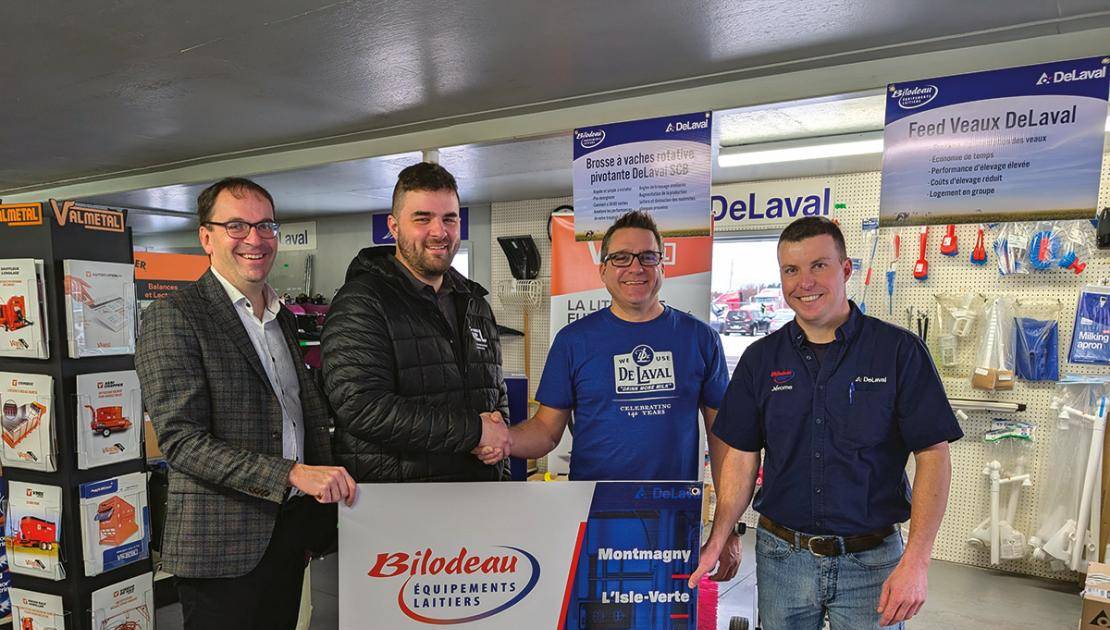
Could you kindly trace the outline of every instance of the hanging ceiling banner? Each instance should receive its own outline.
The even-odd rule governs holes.
[[[992,222],[1093,217],[1097,203],[1107,110],[1109,57],[1096,57],[887,85],[887,92],[880,214],[880,225],[888,226]]]
[[[496,483],[360,484],[356,505],[339,509],[339,629],[353,630],[371,627],[397,630],[448,625],[477,630],[548,628],[575,630],[614,628],[697,628],[697,594],[685,582],[697,564],[701,524],[701,484],[677,482],[572,482]],[[443,515],[450,515],[450,526],[444,526]]]
[[[576,240],[600,240],[609,226],[622,215],[633,210],[643,210],[651,213],[664,237],[706,236],[711,232],[710,207],[712,112],[699,112],[689,114],[625,122],[574,130],[573,181]]]

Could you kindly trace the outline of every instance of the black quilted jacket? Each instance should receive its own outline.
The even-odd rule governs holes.
[[[499,338],[492,312],[484,297],[489,292],[451,269],[458,290],[456,305],[465,346],[460,349],[442,312],[431,300],[421,297],[392,261],[394,246],[364,248],[349,266],[345,283],[336,296],[328,313],[321,339],[325,390],[336,417],[334,448],[336,463],[345,466],[357,482],[475,481],[507,479],[507,460],[495,466],[483,465],[470,451],[477,446],[481,435],[480,412],[498,410],[508,418],[507,396],[502,374]]]

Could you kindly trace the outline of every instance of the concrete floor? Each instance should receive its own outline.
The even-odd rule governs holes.
[[[929,573],[929,599],[919,615],[906,625],[909,630],[994,630],[1016,628],[1036,630],[1073,630],[1077,626],[1080,609],[1077,585],[1003,573],[934,560]],[[310,630],[335,630],[338,626],[338,559],[333,555],[314,563],[312,571],[313,613]],[[731,615],[750,616],[754,591],[754,564],[745,562],[735,579],[720,588],[718,630],[727,630]],[[158,630],[180,630],[182,626],[180,604],[159,608],[156,621]],[[754,542],[745,540],[745,551],[754,550]]]

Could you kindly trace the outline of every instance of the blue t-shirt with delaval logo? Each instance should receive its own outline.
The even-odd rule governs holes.
[[[699,406],[718,409],[729,380],[721,339],[708,325],[694,317],[667,306],[659,317],[646,322],[627,322],[606,308],[569,324],[558,333],[549,352],[536,397],[540,403],[552,408],[573,410],[573,443],[570,466],[571,480],[697,480],[703,460],[699,440]]]

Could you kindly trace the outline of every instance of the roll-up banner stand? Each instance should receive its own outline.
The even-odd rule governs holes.
[[[1110,56],[1081,59],[887,85],[880,215],[880,226],[890,226],[1093,218],[1096,209],[1106,121]]]
[[[539,628],[578,630],[605,628],[696,628],[697,595],[685,583],[697,564],[701,524],[701,484],[677,482],[556,482],[536,483],[361,484],[355,507],[340,506],[339,596],[341,630],[426,628],[445,625],[485,630]]]

